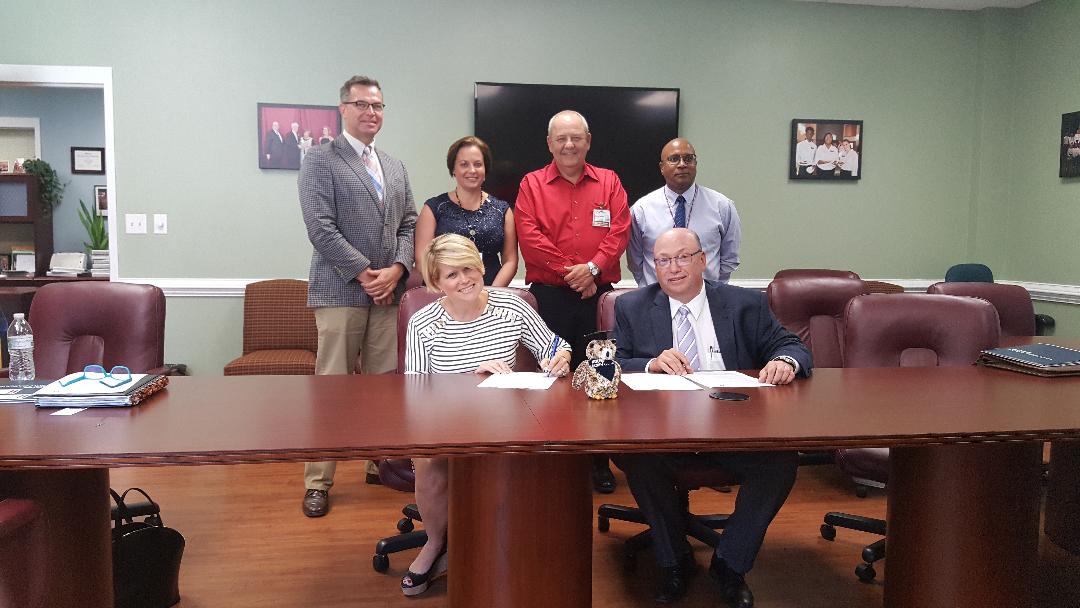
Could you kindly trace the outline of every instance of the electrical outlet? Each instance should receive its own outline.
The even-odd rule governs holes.
[[[167,224],[167,214],[154,214],[153,219],[153,230],[154,234],[167,234],[168,229]]]
[[[126,233],[131,234],[147,234],[147,219],[146,214],[125,214],[125,219]]]

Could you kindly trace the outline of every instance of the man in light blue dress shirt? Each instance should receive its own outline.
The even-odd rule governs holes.
[[[666,181],[665,186],[642,197],[631,208],[631,232],[627,255],[629,268],[640,288],[657,282],[653,250],[657,238],[669,229],[682,227],[692,229],[699,237],[708,261],[704,276],[707,280],[727,282],[731,274],[739,265],[739,247],[741,239],[740,220],[733,202],[721,193],[696,183],[697,157],[694,147],[687,139],[677,138],[667,143],[661,151],[659,168]]]

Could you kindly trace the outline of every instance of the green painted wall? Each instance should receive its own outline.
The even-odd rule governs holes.
[[[997,194],[1010,187],[994,159],[1019,134],[994,127],[1012,122],[1013,105],[1034,109],[1014,86],[1019,68],[1042,70],[1035,54],[1018,48],[1066,26],[1054,19],[1076,14],[1071,2],[1045,2],[1023,11],[938,11],[763,0],[753,2],[702,0],[662,4],[644,0],[557,1],[539,4],[522,0],[472,0],[466,3],[210,2],[158,3],[53,1],[7,6],[0,28],[7,64],[112,65],[116,124],[116,204],[120,212],[169,213],[169,235],[120,235],[120,273],[127,277],[305,277],[310,254],[296,200],[294,173],[258,170],[255,107],[259,101],[333,105],[340,82],[356,72],[380,78],[389,107],[379,143],[407,162],[418,201],[447,189],[443,156],[450,141],[472,131],[472,82],[487,81],[681,87],[681,127],[703,157],[698,179],[735,199],[744,223],[743,265],[735,279],[766,278],[782,267],[841,267],[879,278],[939,278],[951,262],[1002,250],[990,245],[1015,236],[1009,256],[989,258],[1003,278],[1050,279],[1011,258],[1012,252],[1035,255],[1011,226],[1020,223],[1029,236],[1042,228],[1017,222],[1014,197]],[[863,180],[844,184],[790,183],[786,177],[790,120],[796,117],[858,118],[866,121]],[[238,300],[170,298],[167,357],[190,363],[195,373],[215,373],[240,350]],[[1075,67],[1071,83],[1053,96],[1075,98]],[[542,126],[534,139],[520,145],[544,146]],[[1033,84],[1055,85],[1049,73],[1043,81],[1027,73]],[[1078,283],[1055,271],[1055,282]]]
[[[1077,285],[1080,281],[1080,180],[1058,178],[1061,114],[1080,111],[1080,62],[1076,55],[1077,27],[1080,23],[1080,3],[1073,0],[1045,0],[1024,9],[1013,22],[1015,63],[1005,93],[1012,98],[1014,107],[1002,124],[1008,124],[1010,136],[1003,146],[1006,154],[998,168],[1007,176],[995,193],[1002,199],[988,197],[987,202],[996,208],[988,220],[1007,229],[996,239],[1007,254],[1002,275],[1020,280]]]

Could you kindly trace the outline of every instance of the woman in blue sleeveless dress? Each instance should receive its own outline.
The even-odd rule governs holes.
[[[441,194],[426,201],[418,217],[415,232],[416,260],[436,236],[449,233],[456,233],[473,241],[481,253],[485,268],[484,285],[507,286],[516,274],[518,260],[517,241],[512,210],[507,202],[494,197],[482,190],[487,167],[491,166],[491,153],[486,143],[473,135],[456,140],[447,151],[447,167],[455,182],[453,191]]]

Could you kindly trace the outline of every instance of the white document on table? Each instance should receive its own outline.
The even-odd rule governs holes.
[[[759,382],[756,377],[750,376],[737,371],[725,370],[727,371],[713,371],[697,372],[687,375],[687,378],[702,385],[714,388],[735,388],[770,387],[776,385]]]
[[[643,373],[622,374],[621,381],[635,391],[659,390],[686,391],[701,390],[701,387],[696,385],[682,377],[674,375]]]
[[[554,376],[550,376],[543,372],[513,372],[508,374],[491,374],[477,386],[481,388],[499,388],[548,390],[557,378]]]

